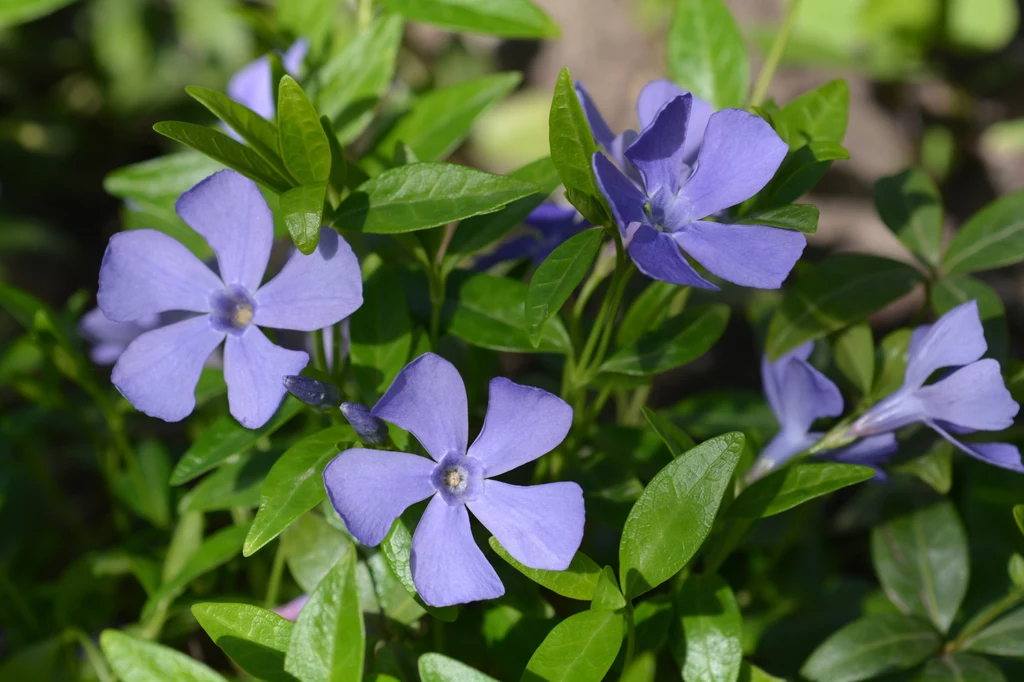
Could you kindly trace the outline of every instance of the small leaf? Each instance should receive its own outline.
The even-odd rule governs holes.
[[[711,103],[715,110],[731,107],[742,108],[747,104],[750,70],[745,44],[740,30],[723,0],[677,0],[675,12],[666,41],[666,55],[669,73],[676,82],[699,97]]]
[[[326,183],[297,186],[280,195],[280,210],[292,240],[300,252],[306,255],[313,253],[317,246],[323,221],[323,212],[326,190]]]
[[[925,666],[922,672],[915,682],[1006,682],[1006,678],[1000,668],[985,658],[961,653],[954,653],[931,659]]]
[[[939,191],[927,173],[920,169],[912,168],[895,175],[883,178],[876,183],[874,190],[875,206],[882,220],[904,245],[928,266],[937,268],[942,258],[943,222],[943,207]]]
[[[738,604],[728,584],[716,575],[690,575],[675,595],[674,602],[680,636],[674,640],[676,657],[681,661],[683,679],[687,682],[717,682],[721,680],[737,680],[742,662],[742,648],[741,639],[743,623]]]
[[[887,335],[879,345],[876,354],[876,360],[877,374],[871,394],[872,399],[877,400],[888,395],[897,389],[903,384],[908,360],[907,355],[912,329],[899,329]]]
[[[598,149],[577,96],[573,80],[568,68],[563,68],[558,77],[553,96],[549,119],[549,143],[552,161],[566,189],[566,196],[593,225],[608,224],[610,212],[596,182],[592,164],[593,155]]]
[[[631,510],[625,524],[619,550],[621,580],[626,599],[632,599],[664,582],[677,573],[696,553],[710,531],[722,499],[743,448],[744,436],[740,433],[730,433],[704,442],[673,460],[652,479]]]
[[[952,484],[952,463],[954,446],[944,439],[936,438],[929,450],[922,455],[894,467],[895,471],[912,474],[916,476],[927,484],[937,492],[944,495],[950,491]]]
[[[456,660],[438,653],[426,653],[418,658],[418,669],[421,682],[498,682],[492,678]]]
[[[617,611],[626,607],[626,602],[618,586],[614,571],[610,566],[606,566],[599,574],[591,606],[591,610],[602,610]]]
[[[527,292],[525,307],[526,322],[531,342],[539,346],[545,323],[556,315],[585,276],[598,252],[604,235],[603,228],[594,228],[579,233],[568,239],[552,251],[534,273]]]
[[[602,569],[591,559],[580,551],[575,554],[568,568],[562,571],[553,571],[529,568],[516,561],[500,544],[495,537],[490,537],[489,542],[490,546],[499,556],[525,576],[542,586],[562,596],[577,600],[588,601],[592,600]]]
[[[766,518],[790,509],[810,500],[849,486],[869,480],[876,474],[873,468],[864,466],[829,462],[819,463],[795,463],[758,480],[743,491],[729,508],[726,515],[733,518]]]
[[[748,214],[735,221],[738,224],[746,224],[763,225],[797,231],[807,234],[815,234],[817,230],[819,217],[819,210],[815,206],[807,204],[791,204]]]
[[[689,309],[664,323],[661,328],[644,335],[633,345],[620,349],[602,364],[601,372],[646,376],[665,372],[693,361],[709,350],[725,331],[730,311],[728,306],[723,304],[710,304]]]
[[[195,604],[191,609],[196,619],[213,641],[243,670],[268,682],[295,682],[295,678],[284,670],[285,655],[294,629],[294,624],[272,612],[249,604],[212,602]]]
[[[103,652],[114,671],[123,682],[226,682],[224,677],[187,655],[159,644],[138,639],[116,630],[106,630],[101,633],[100,642]]]
[[[692,438],[681,429],[667,419],[646,407],[642,407],[641,411],[654,431],[667,446],[673,458],[678,457],[696,445]]]
[[[538,39],[559,37],[560,31],[557,25],[544,11],[528,0],[489,0],[485,3],[469,2],[462,0],[381,0],[381,4],[411,20],[433,24],[449,30],[483,33],[510,38],[534,38]]]
[[[961,274],[1007,266],[1024,260],[1024,190],[998,198],[970,218],[955,235],[943,259],[942,268],[947,275]]]
[[[829,142],[841,144],[845,135],[848,121],[849,99],[849,87],[845,80],[834,80],[801,95],[787,104],[772,116],[772,121],[779,135],[795,150],[811,142]]]
[[[604,677],[614,662],[622,643],[625,622],[623,616],[613,611],[586,611],[569,617],[555,626],[532,655],[521,678],[521,682],[600,682]]]
[[[1024,606],[1011,612],[982,630],[968,640],[963,648],[968,651],[998,656],[1017,657],[1024,657]]]
[[[876,677],[885,673],[911,669],[939,650],[942,641],[931,627],[922,620],[900,614],[887,613],[865,617],[846,626],[832,635],[816,648],[802,668],[801,674],[812,682],[858,682]]]
[[[364,282],[363,292],[364,304],[352,315],[351,322],[350,356],[353,374],[357,383],[372,403],[385,391],[408,361],[412,343],[412,328],[401,280],[392,268],[382,265],[371,267],[369,259],[365,259],[362,267]]]
[[[277,107],[278,124],[280,133],[280,147],[284,164],[294,178],[302,185],[324,185],[330,176],[331,156],[328,140],[319,119],[318,113],[298,83],[290,76],[286,75],[280,80]]]
[[[851,327],[836,337],[833,347],[834,358],[836,366],[843,374],[862,394],[866,395],[870,392],[874,382],[875,361],[874,344],[870,325],[865,324],[859,324]]]

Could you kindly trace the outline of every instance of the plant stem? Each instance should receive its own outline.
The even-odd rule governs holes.
[[[775,38],[758,77],[750,102],[751,106],[758,106],[763,102],[785,48],[801,0],[790,0],[788,9],[783,22]]]
[[[277,547],[275,552],[264,603],[266,609],[272,609],[277,605],[285,561],[285,554],[283,550],[283,543],[278,539]]]
[[[1015,588],[1004,598],[984,610],[967,623],[962,631],[958,634],[956,638],[948,643],[944,649],[948,652],[954,652],[962,649],[967,646],[975,635],[1024,599],[1024,591]]]
[[[325,337],[323,329],[317,329],[313,334],[312,343],[313,359],[314,367],[324,372],[327,372],[327,368],[325,348]]]
[[[431,348],[436,352],[437,348],[439,335],[440,317],[444,301],[445,282],[439,271],[438,271],[431,262],[427,267],[426,273],[428,282],[428,288],[431,308],[430,315],[430,324],[429,331],[431,344]]]
[[[627,627],[627,643],[625,656],[623,666],[623,671],[628,670],[634,658],[635,654],[636,629],[634,621],[634,612],[631,600],[627,601],[624,613]]]

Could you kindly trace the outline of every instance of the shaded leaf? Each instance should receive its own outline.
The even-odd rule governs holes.
[[[889,613],[869,616],[851,623],[832,635],[816,648],[801,670],[801,674],[812,682],[856,682],[874,678],[885,673],[913,668],[940,649],[941,639],[925,621],[909,616]]]
[[[722,304],[711,304],[691,308],[664,323],[659,329],[644,335],[633,345],[618,350],[600,366],[602,372],[636,375],[652,375],[678,367],[693,361],[709,350],[725,331],[730,311],[729,306]]]
[[[794,464],[760,479],[744,490],[727,510],[727,516],[735,518],[766,518],[790,509],[810,500],[849,486],[869,480],[876,474],[873,468],[859,465],[825,462],[817,463],[808,462]]]
[[[527,329],[532,343],[539,345],[545,324],[556,315],[585,276],[594,260],[601,245],[604,234],[603,228],[595,228],[578,233],[561,244],[543,261],[532,276],[526,296],[525,311]]]

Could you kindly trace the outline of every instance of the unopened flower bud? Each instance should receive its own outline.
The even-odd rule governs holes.
[[[326,411],[337,408],[341,401],[340,393],[337,387],[329,383],[312,378],[296,375],[283,376],[283,382],[288,392],[304,403],[320,410]]]
[[[341,412],[346,419],[365,443],[373,445],[379,445],[385,442],[389,436],[387,426],[383,421],[372,415],[369,408],[359,403],[346,402],[341,404]]]

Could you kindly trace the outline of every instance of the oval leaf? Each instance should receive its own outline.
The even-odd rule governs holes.
[[[723,0],[677,0],[675,13],[666,41],[666,55],[669,73],[676,82],[699,97],[711,103],[716,110],[729,107],[743,108],[747,103],[750,69],[745,44],[740,30]]]
[[[746,488],[729,508],[727,514],[734,518],[765,518],[782,512],[839,489],[874,478],[875,470],[871,467],[849,464],[825,462],[821,463],[798,463],[764,477]]]
[[[1006,677],[998,666],[984,658],[961,653],[955,653],[931,659],[915,682],[1006,682]]]
[[[620,349],[604,362],[601,367],[602,372],[643,376],[661,373],[688,363],[703,355],[724,333],[730,314],[729,306],[722,304],[712,304],[692,308],[664,323],[659,329],[644,335],[633,345]]]
[[[604,233],[603,228],[594,228],[578,233],[554,249],[533,274],[527,292],[525,308],[526,321],[531,342],[535,345],[539,345],[545,324],[555,316],[587,273],[601,245]]]
[[[673,598],[680,636],[675,639],[675,654],[681,663],[683,679],[687,682],[718,682],[728,680],[737,680],[742,662],[742,619],[738,605],[731,589],[727,583],[716,575],[690,575]]]
[[[192,613],[213,641],[240,667],[252,675],[268,682],[295,682],[295,678],[284,670],[285,655],[294,629],[294,624],[272,612],[250,604],[230,603],[200,603],[192,606]]]
[[[600,682],[613,664],[621,646],[625,624],[623,616],[612,611],[587,611],[571,616],[554,627],[531,657],[521,678],[521,682]]]
[[[1024,190],[995,200],[969,219],[954,237],[943,260],[942,268],[946,274],[961,274],[1001,267],[1019,262],[1024,259]]]
[[[280,210],[289,233],[296,247],[304,254],[309,255],[316,249],[323,221],[323,211],[326,192],[326,182],[295,187],[280,195]]]
[[[194,659],[182,653],[162,645],[137,639],[126,634],[115,630],[105,630],[100,637],[100,645],[107,659],[114,671],[123,682],[226,682],[225,678]]]
[[[1016,657],[1024,657],[1024,608],[1019,608],[993,623],[969,639],[963,648],[969,651],[999,656]]]
[[[926,622],[913,617],[890,613],[870,616],[851,623],[829,637],[813,652],[801,670],[801,674],[812,682],[858,682],[880,676],[885,673],[908,669],[918,665],[941,647],[941,639]]]
[[[557,79],[549,115],[549,143],[552,161],[566,189],[566,196],[593,225],[608,224],[609,210],[596,182],[592,165],[592,159],[598,148],[579,101],[571,74],[567,68],[563,68]]]
[[[494,679],[456,660],[437,653],[428,653],[421,656],[418,661],[418,668],[421,682],[496,682]]]
[[[602,569],[591,559],[580,551],[575,554],[568,568],[562,571],[556,571],[528,568],[513,558],[500,544],[495,537],[490,537],[489,542],[492,549],[503,559],[521,573],[535,582],[563,596],[577,600],[590,601],[593,597]]]
[[[298,83],[290,76],[285,75],[280,81],[277,104],[278,125],[280,134],[280,147],[284,164],[293,177],[302,185],[318,185],[326,183],[330,175],[331,153],[327,137],[319,120],[319,115]]]
[[[937,268],[942,258],[943,222],[943,208],[938,189],[928,174],[920,169],[912,168],[895,175],[879,179],[874,188],[875,206],[882,220],[904,245],[927,265]]]

